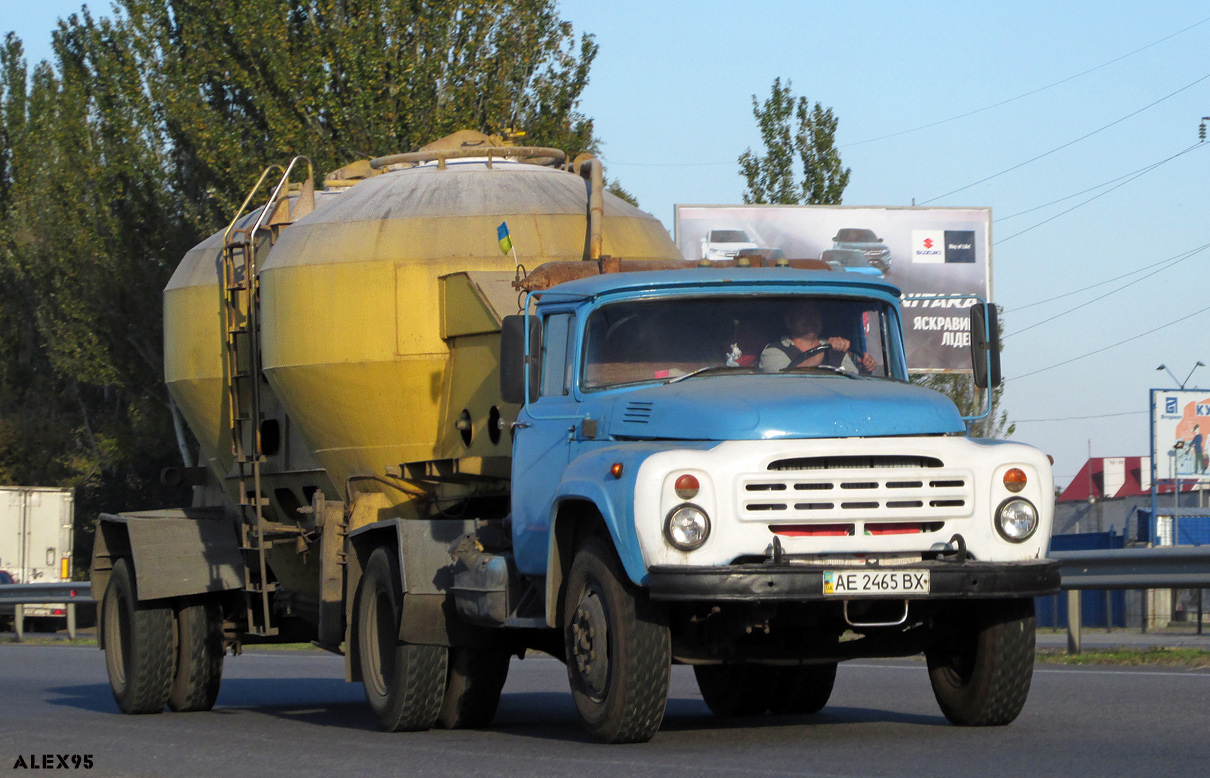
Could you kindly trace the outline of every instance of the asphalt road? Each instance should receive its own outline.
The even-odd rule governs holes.
[[[935,706],[922,661],[864,661],[842,665],[831,704],[818,716],[720,721],[707,712],[688,668],[674,667],[672,693],[662,731],[649,744],[609,747],[589,742],[579,728],[561,663],[543,657],[514,661],[496,721],[491,730],[388,734],[377,731],[358,684],[344,683],[342,658],[312,652],[252,652],[227,660],[223,688],[214,712],[130,717],[118,714],[107,685],[102,652],[92,648],[2,644],[0,648],[0,771],[28,774],[20,765],[49,755],[91,757],[92,770],[66,768],[53,756],[55,771],[108,776],[387,776],[578,776],[894,776],[1204,776],[1210,769],[1210,670],[1038,666],[1026,711],[1012,726],[990,729],[961,729],[948,725]]]

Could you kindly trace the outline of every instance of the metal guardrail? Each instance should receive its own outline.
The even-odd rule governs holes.
[[[1195,588],[1210,588],[1210,547],[1192,546],[1179,546],[1081,551],[1051,551],[1050,558],[1061,560],[1061,587],[1065,590],[1110,589]]]
[[[1210,545],[1071,551],[1052,551],[1048,556],[1061,561],[1061,589],[1068,591],[1069,635],[1069,650],[1078,654],[1080,645],[1080,611],[1078,591],[1083,590],[1190,588],[1210,588]],[[12,604],[19,608],[27,604],[67,604],[69,632],[74,639],[75,605],[94,603],[89,582],[50,582],[41,583],[0,585],[0,604]],[[18,639],[22,633],[21,619],[17,619]]]
[[[1068,653],[1080,654],[1082,625],[1080,590],[1195,588],[1210,588],[1210,545],[1142,548],[1070,551],[1051,551],[1049,557],[1061,560],[1061,588],[1067,591],[1068,619]]]
[[[57,604],[71,601],[78,604],[93,602],[91,583],[84,581],[70,581],[66,582],[55,582],[0,585],[0,604]]]
[[[14,626],[18,641],[22,640],[24,635],[24,615],[23,610],[25,605],[65,605],[69,638],[74,639],[76,635],[76,605],[94,603],[89,582],[70,581],[21,584],[0,584],[0,605],[14,605]]]

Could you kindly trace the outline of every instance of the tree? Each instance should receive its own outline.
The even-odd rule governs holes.
[[[175,505],[185,497],[159,486],[159,468],[182,462],[163,376],[161,289],[188,247],[228,222],[262,167],[302,152],[321,174],[359,158],[411,150],[457,129],[525,129],[527,144],[562,147],[572,155],[597,148],[592,123],[577,110],[597,48],[591,36],[576,36],[549,0],[144,0],[119,0],[117,17],[94,19],[86,10],[61,22],[53,37],[53,59],[28,68],[20,41],[10,34],[0,47],[0,289],[0,482],[77,487],[77,511],[87,525],[96,511]],[[77,558],[87,560],[88,542],[77,543]]]
[[[195,210],[199,224],[210,226],[228,219],[265,163],[305,153],[319,171],[335,169],[353,160],[412,150],[461,128],[492,134],[511,126],[525,131],[527,144],[561,147],[571,156],[596,149],[591,121],[576,110],[598,48],[590,35],[575,38],[570,24],[559,20],[554,0],[213,0],[204,4],[182,0],[119,0],[127,15],[127,36],[139,59],[160,126],[172,150],[176,188]]]
[[[766,150],[765,156],[757,156],[749,147],[739,158],[740,172],[747,182],[742,201],[751,204],[840,204],[850,176],[850,169],[844,168],[834,142],[838,121],[831,108],[824,109],[818,102],[812,106],[806,97],[794,97],[790,80],[782,87],[779,77],[773,81],[771,96],[762,104],[752,95],[753,112]],[[791,132],[791,117],[797,120],[797,131]]]

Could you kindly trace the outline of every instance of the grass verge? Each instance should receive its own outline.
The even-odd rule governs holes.
[[[1198,668],[1210,667],[1210,651],[1194,648],[1154,646],[1140,649],[1126,648],[1097,648],[1085,649],[1078,655],[1068,655],[1065,648],[1037,648],[1036,662],[1047,664],[1082,665],[1157,666],[1174,666]]]

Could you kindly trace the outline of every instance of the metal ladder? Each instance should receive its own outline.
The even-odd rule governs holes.
[[[249,632],[266,637],[279,633],[272,620],[270,594],[277,587],[267,576],[264,508],[270,501],[262,494],[261,469],[263,458],[260,430],[262,419],[260,388],[261,380],[258,253],[268,252],[282,229],[314,209],[314,178],[310,160],[299,155],[284,168],[278,164],[265,169],[224,232],[222,250],[222,298],[224,341],[224,376],[227,395],[229,431],[238,492],[238,508],[241,520],[241,546],[244,556],[244,586]],[[277,170],[282,176],[256,217],[242,227],[238,226],[267,179]],[[293,209],[289,206],[289,179],[301,161],[306,163],[307,177],[299,189]]]

